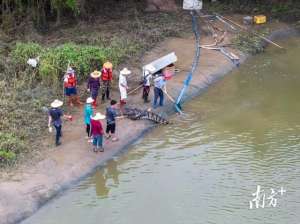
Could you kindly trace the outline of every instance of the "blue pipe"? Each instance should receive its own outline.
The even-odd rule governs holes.
[[[196,13],[195,11],[191,11],[192,21],[192,28],[196,39],[196,43],[195,45],[196,49],[194,58],[191,70],[192,71],[188,72],[187,76],[184,82],[183,88],[182,88],[178,97],[176,101],[175,108],[177,112],[182,113],[181,106],[180,104],[183,96],[189,85],[193,75],[198,65],[200,56],[200,33],[197,21]]]

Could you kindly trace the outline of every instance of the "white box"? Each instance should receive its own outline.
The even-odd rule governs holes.
[[[201,10],[202,8],[202,4],[203,6],[202,0],[184,0],[183,3],[183,9],[188,10]]]

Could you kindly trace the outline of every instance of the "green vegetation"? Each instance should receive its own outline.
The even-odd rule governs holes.
[[[100,69],[102,64],[107,60],[111,61],[115,65],[119,64],[124,58],[135,54],[138,49],[137,43],[114,39],[106,48],[103,44],[97,46],[91,45],[81,45],[73,43],[68,43],[54,47],[45,48],[38,44],[34,43],[17,43],[11,54],[16,67],[19,71],[25,68],[27,59],[39,57],[40,61],[39,65],[34,74],[40,80],[46,83],[55,84],[60,80],[66,69],[68,64],[69,64],[78,69],[78,76],[82,81],[90,73],[92,69]]]
[[[88,74],[95,69],[100,69],[104,60],[112,60],[116,72],[119,65],[123,63],[140,66],[140,58],[141,54],[167,37],[174,36],[180,36],[190,31],[190,16],[186,13],[145,13],[133,7],[124,6],[120,5],[116,10],[107,10],[97,17],[95,22],[84,22],[58,29],[54,29],[46,35],[42,35],[33,29],[29,33],[21,29],[11,35],[2,36],[0,31],[0,109],[0,134],[7,137],[1,139],[0,151],[1,153],[0,166],[13,165],[28,159],[30,163],[33,158],[39,158],[48,144],[47,121],[47,114],[44,109],[53,99],[62,97],[62,78],[69,62],[75,67],[80,83],[84,86]],[[28,58],[35,58],[39,57],[40,62],[37,68],[31,68],[27,63]],[[138,75],[130,80],[133,86],[140,81]],[[105,16],[105,12],[109,12],[109,20]],[[84,92],[79,90],[80,95],[84,96]],[[180,25],[177,18],[181,18]],[[47,140],[45,144],[45,135]]]
[[[300,19],[300,1],[296,0],[288,0],[284,1],[276,0],[246,0],[248,1],[242,0],[219,0],[218,2],[205,4],[204,5],[208,11],[213,12],[217,12],[225,14],[231,13],[252,14],[266,14],[269,18],[273,18],[280,19],[286,21],[296,21]]]
[[[12,134],[4,133],[0,132],[0,164],[4,162],[5,163],[13,163],[16,158],[16,150],[24,149],[25,147],[21,139],[17,137]]]
[[[112,61],[115,69],[124,62],[131,65],[140,64],[140,55],[167,37],[181,36],[190,32],[190,15],[185,12],[163,13],[147,13],[143,11],[145,4],[145,0],[113,0],[109,1],[99,0],[88,1],[84,0],[54,0],[32,1],[4,0],[0,9],[0,90],[0,166],[14,163],[27,154],[31,156],[39,154],[42,149],[40,142],[47,133],[47,115],[43,110],[53,99],[61,97],[62,91],[61,80],[69,62],[75,68],[80,81],[84,82],[88,74],[95,69],[100,69],[102,64],[106,60]],[[282,17],[295,16],[300,15],[297,1],[288,0],[283,3],[269,4],[269,1],[248,1],[229,0],[207,5],[209,11],[236,12],[253,12],[258,13],[273,12],[275,16]],[[257,53],[263,50],[260,40],[252,35],[242,33],[233,41],[238,48],[249,53]],[[26,64],[27,59],[39,57],[39,65],[35,70]],[[132,82],[140,80],[129,80]]]
[[[262,39],[256,35],[250,32],[240,32],[240,33],[236,35],[236,36],[232,41],[233,45],[238,49],[246,53],[251,54],[257,54],[263,51],[265,46],[262,43]],[[260,31],[259,35],[267,36],[268,32],[268,30],[267,30]]]

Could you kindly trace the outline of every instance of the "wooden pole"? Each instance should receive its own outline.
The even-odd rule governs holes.
[[[142,87],[143,87],[143,84],[140,85],[134,89],[128,92],[128,96],[129,95],[133,93]]]
[[[175,100],[165,91],[164,92],[169,99],[174,103],[176,104]]]
[[[255,35],[259,37],[269,43],[272,44],[277,47],[281,49],[285,49],[283,47],[267,38],[253,31],[250,31],[248,30],[243,26],[227,18],[220,15],[218,15],[220,18],[225,19],[233,24],[246,31],[251,32]]]

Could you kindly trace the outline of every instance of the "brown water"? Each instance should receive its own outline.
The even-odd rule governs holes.
[[[143,139],[130,148],[128,152],[115,158],[79,184],[45,206],[22,224],[149,224],[276,224],[300,224],[300,105],[299,101],[300,91],[300,39],[292,39],[284,43],[288,50],[284,53],[270,47],[266,53],[251,59],[238,70],[213,86],[203,95],[184,106],[186,113],[185,117],[174,117],[174,124],[157,129],[150,133]],[[261,185],[267,197],[271,195],[270,187],[277,190],[282,187],[287,191],[282,195],[276,194],[277,203],[276,207],[269,207],[267,198],[265,208],[249,209],[249,203],[254,197],[257,185]]]

